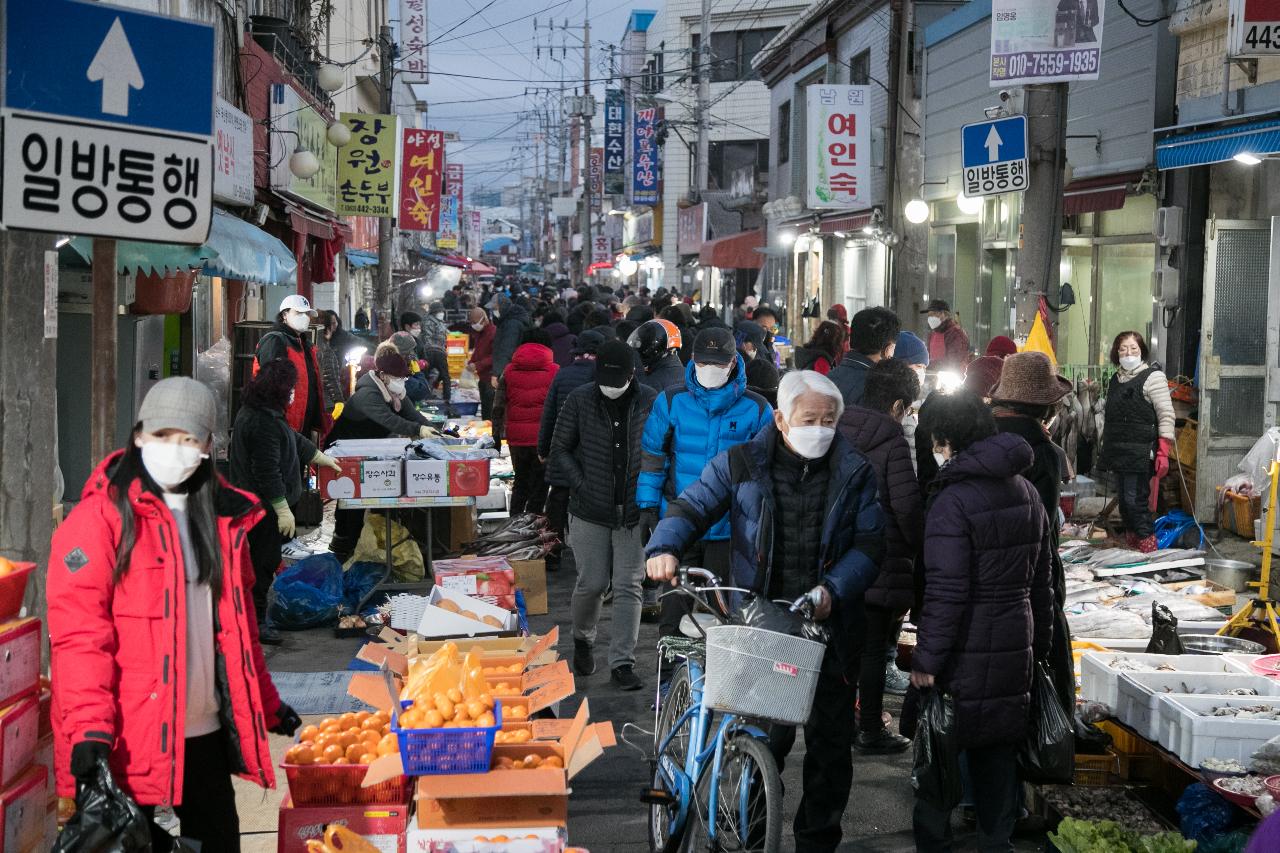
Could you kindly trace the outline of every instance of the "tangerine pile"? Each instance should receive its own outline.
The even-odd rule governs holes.
[[[532,738],[531,732],[527,729],[518,729],[511,731],[500,731],[495,734],[495,744],[521,744],[529,742]]]
[[[508,682],[501,682],[491,687],[491,693],[498,696],[509,696],[518,695],[521,693],[515,686]]]
[[[482,693],[475,699],[466,702],[461,691],[455,687],[446,691],[433,694],[429,700],[422,698],[414,700],[408,709],[401,712],[399,722],[400,728],[413,729],[465,728],[491,728],[497,724],[493,711],[495,701],[489,693]]]
[[[508,757],[498,757],[494,763],[494,769],[505,770],[514,770],[548,768],[563,768],[563,760],[557,756],[541,757],[535,754],[530,754],[521,759],[512,759]]]
[[[523,671],[523,665],[518,663],[507,666],[492,666],[483,668],[483,674],[487,676],[495,675],[518,674]]]
[[[389,729],[389,714],[380,711],[372,714],[367,712],[346,713],[336,718],[326,718],[318,725],[309,725],[300,730],[298,743],[287,751],[284,758],[286,764],[299,765],[367,765],[379,757],[399,751],[398,739]]]

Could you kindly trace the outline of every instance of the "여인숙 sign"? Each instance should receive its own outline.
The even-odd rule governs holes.
[[[405,129],[403,133],[401,182],[398,224],[402,230],[436,231],[439,227],[440,205],[445,150],[442,131],[434,130]]]
[[[807,204],[811,209],[864,207],[870,205],[870,148],[871,130],[868,112],[869,86],[817,84],[806,87],[806,106],[808,114],[808,136],[807,143],[809,158]]]

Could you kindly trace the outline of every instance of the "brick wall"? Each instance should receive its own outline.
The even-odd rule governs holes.
[[[1227,0],[1183,0],[1170,19],[1169,28],[1179,39],[1176,98],[1180,102],[1190,99],[1221,95],[1223,61],[1226,50],[1228,5]],[[1280,81],[1280,58],[1258,58],[1257,63],[1257,84]],[[1229,87],[1232,91],[1252,85],[1242,69],[1232,66]]]

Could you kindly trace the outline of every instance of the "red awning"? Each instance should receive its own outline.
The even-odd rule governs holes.
[[[870,224],[872,216],[871,212],[822,220],[819,225],[819,232],[825,234],[832,234],[836,232],[843,232],[847,233],[860,232],[862,228]]]
[[[757,229],[705,242],[701,247],[699,255],[699,264],[724,269],[761,269],[764,263],[764,255],[754,250],[765,247],[766,241],[764,229]]]
[[[1142,176],[1141,171],[1074,181],[1065,188],[1063,202],[1063,215],[1075,215],[1121,209],[1124,205],[1129,186],[1140,180]]]
[[[474,274],[492,274],[496,272],[495,268],[478,260],[473,260],[470,265],[469,271]]]

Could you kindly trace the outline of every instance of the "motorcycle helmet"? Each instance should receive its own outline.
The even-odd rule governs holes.
[[[643,323],[628,337],[628,344],[638,351],[642,364],[649,366],[661,359],[670,350],[679,350],[682,345],[681,331],[677,325],[667,320],[653,319]]]

